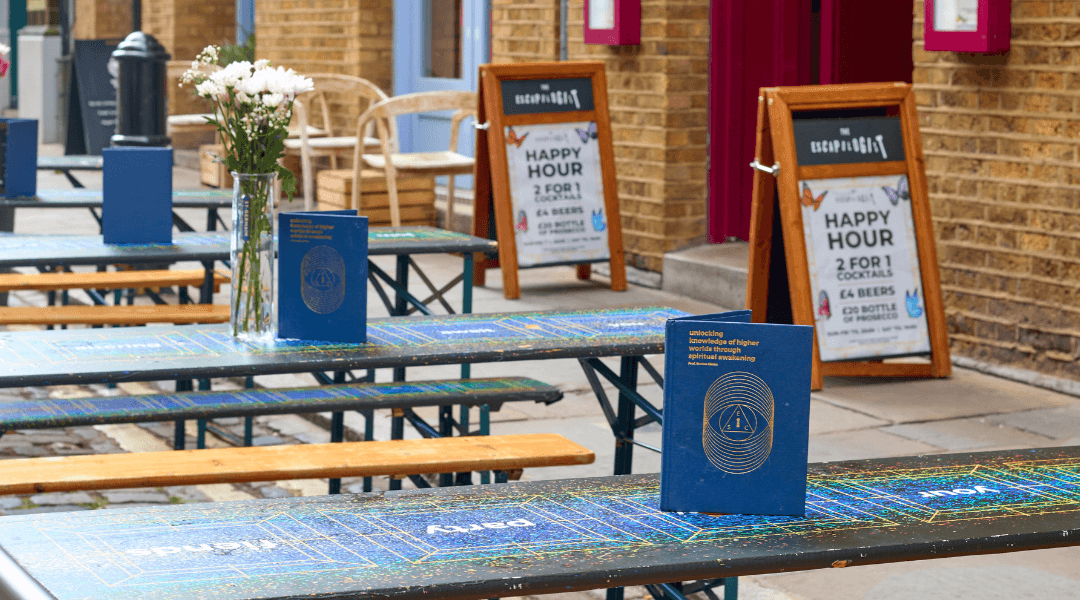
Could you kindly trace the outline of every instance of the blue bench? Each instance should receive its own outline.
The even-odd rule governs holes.
[[[39,429],[106,424],[169,421],[176,421],[174,449],[184,449],[186,419],[199,419],[197,447],[204,447],[207,419],[245,417],[245,435],[241,438],[219,429],[213,431],[235,443],[250,447],[252,435],[252,416],[332,412],[331,442],[344,440],[343,411],[356,411],[365,417],[365,440],[373,438],[373,410],[392,409],[396,418],[390,438],[401,439],[404,433],[400,423],[407,420],[425,437],[432,438],[453,435],[488,435],[487,418],[480,419],[480,428],[470,429],[467,413],[469,407],[479,407],[485,417],[488,410],[499,410],[503,403],[529,401],[551,404],[563,398],[562,392],[554,386],[528,378],[511,377],[483,379],[352,384],[303,388],[186,392],[90,398],[0,401],[0,434],[17,429]],[[445,407],[439,423],[432,425],[423,420],[413,409],[427,406]],[[447,409],[455,405],[463,406],[462,417],[453,422]],[[448,486],[452,482],[444,477],[443,483]],[[482,481],[487,482],[487,475],[482,473]],[[370,482],[365,480],[365,489],[370,488]],[[331,494],[339,487],[333,485]],[[465,473],[458,482],[467,478]]]

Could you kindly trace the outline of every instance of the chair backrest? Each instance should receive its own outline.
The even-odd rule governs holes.
[[[330,135],[334,135],[332,104],[360,100],[362,112],[373,105],[389,98],[380,88],[366,79],[348,75],[323,73],[308,76],[313,80],[314,90],[303,94],[298,98],[294,109],[299,123],[322,128]],[[312,122],[316,109],[321,113],[320,123]]]
[[[456,150],[459,126],[466,117],[476,115],[478,98],[476,92],[464,91],[434,91],[407,94],[386,99],[371,106],[361,116],[358,121],[358,132],[375,123],[381,123],[380,127],[388,125],[392,133],[391,152],[398,152],[396,128],[397,117],[405,115],[450,110],[455,111],[451,118],[451,127],[450,150]]]

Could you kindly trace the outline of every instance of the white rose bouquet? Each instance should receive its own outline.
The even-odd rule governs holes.
[[[211,101],[215,113],[207,120],[216,126],[221,135],[225,151],[221,159],[234,176],[233,230],[231,249],[232,289],[230,319],[234,336],[251,340],[265,340],[274,338],[274,257],[273,176],[280,177],[283,192],[291,198],[297,185],[294,174],[280,164],[295,99],[298,94],[313,90],[312,80],[280,67],[272,68],[267,60],[233,62],[216,71],[208,72],[205,67],[219,63],[219,47],[207,46],[181,79],[181,85],[194,84],[196,94]]]
[[[212,102],[215,115],[207,120],[219,128],[225,147],[225,155],[222,159],[229,170],[237,173],[250,174],[275,172],[281,180],[283,191],[291,198],[296,186],[295,175],[277,162],[284,154],[284,141],[287,134],[286,129],[292,117],[293,102],[298,94],[313,90],[312,80],[282,67],[272,68],[267,60],[233,62],[214,72],[207,73],[202,66],[218,64],[219,49],[215,46],[208,46],[198,55],[191,68],[181,76],[180,85],[194,84],[197,95]]]

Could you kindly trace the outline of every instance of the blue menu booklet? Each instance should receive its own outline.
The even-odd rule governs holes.
[[[171,244],[173,223],[172,210],[172,183],[173,153],[171,148],[147,147],[114,147],[103,149],[102,230],[105,244]]]
[[[38,133],[38,121],[34,119],[0,118],[0,182],[0,195],[7,197],[36,196]]]
[[[368,219],[353,210],[338,211],[288,212],[279,214],[278,245],[278,338],[351,343],[366,342]]]
[[[750,310],[710,315],[683,317],[669,320],[666,327],[664,409],[663,414],[660,508],[667,511],[772,515],[805,515],[805,510],[813,327],[750,322]]]

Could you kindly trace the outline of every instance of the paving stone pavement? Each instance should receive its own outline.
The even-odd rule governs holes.
[[[819,461],[1010,448],[1080,444],[1080,399],[959,367],[948,380],[828,378],[824,390],[812,394],[810,461]],[[790,600],[899,598],[1080,598],[1080,549],[1072,548],[741,578],[740,597],[751,600]],[[558,432],[592,449],[598,458],[593,465],[529,470],[524,479],[548,479],[611,474],[614,444],[610,431],[576,361],[557,360],[474,365],[474,377],[527,375],[561,387],[566,397],[552,406],[513,404],[492,415],[492,433]],[[514,311],[610,306],[665,305],[700,314],[725,308],[635,286],[626,292],[610,292],[601,281],[580,282],[569,267],[521,271],[522,299],[510,302],[502,298],[498,271],[488,272],[488,286],[475,290],[475,312]],[[0,497],[0,515],[69,510],[118,509],[136,506],[260,497],[269,498],[326,493],[325,481],[296,481]],[[0,436],[0,460],[34,456],[168,450],[172,443],[172,422],[12,432]],[[328,415],[278,415],[254,419],[256,441],[267,444],[315,443],[328,440]],[[173,390],[171,381],[101,386],[63,386],[0,390],[0,399],[97,396]],[[38,209],[17,214],[17,233],[72,232],[96,233],[96,223],[83,211]],[[460,258],[445,256],[419,257],[419,262],[434,279],[445,282],[461,271]],[[258,387],[283,387],[315,384],[308,374],[256,377]],[[409,368],[409,379],[455,378],[460,374],[455,366]],[[655,472],[659,467],[658,456],[639,448],[634,455],[634,472]],[[173,177],[178,187],[197,187],[197,172],[177,168]],[[602,591],[547,595],[550,600],[600,600]],[[346,418],[349,439],[362,439],[362,420],[351,412]],[[69,188],[62,176],[43,172],[40,188]],[[637,432],[640,440],[659,446],[660,428],[650,425]],[[243,435],[241,419],[222,419],[216,425],[235,435]],[[389,414],[376,414],[376,439],[387,437]],[[41,296],[21,293],[12,294],[12,303],[41,304]],[[214,389],[236,389],[244,384],[238,379],[214,379]],[[660,389],[646,379],[642,394],[659,403]],[[79,174],[89,187],[100,187],[100,173]],[[361,481],[349,478],[342,487],[349,492],[359,492]],[[207,446],[220,448],[230,443],[211,433]],[[647,596],[642,588],[629,588],[626,597],[633,600]],[[194,447],[195,423],[188,422],[187,447]],[[387,479],[375,479],[375,490],[388,489]],[[189,222],[202,223],[199,211],[191,211]],[[384,315],[382,307],[372,302],[371,315]],[[379,371],[377,380],[390,381],[390,371]],[[460,291],[447,295],[453,304],[460,303]],[[662,357],[652,357],[652,363],[662,371]],[[229,294],[224,286],[218,302]]]

